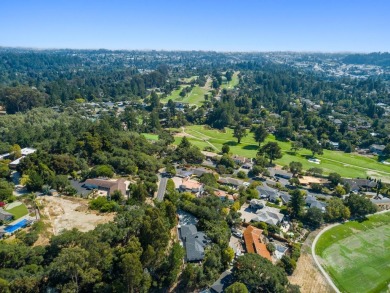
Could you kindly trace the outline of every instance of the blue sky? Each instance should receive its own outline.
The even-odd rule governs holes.
[[[359,52],[390,51],[390,1],[332,0],[246,0],[235,1],[225,0],[180,0],[142,0],[136,1],[126,0],[0,0],[0,46],[12,46],[46,48],[83,48],[181,50],[252,51],[324,51],[328,52],[351,51]]]

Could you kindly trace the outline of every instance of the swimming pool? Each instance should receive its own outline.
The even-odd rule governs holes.
[[[9,233],[12,233],[21,228],[25,226],[26,226],[28,221],[25,219],[24,219],[19,222],[13,225],[10,225],[4,228],[5,231]]]

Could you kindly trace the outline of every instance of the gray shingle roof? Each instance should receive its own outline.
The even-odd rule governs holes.
[[[216,293],[220,293],[224,292],[225,289],[233,283],[234,279],[231,271],[224,271],[220,276],[218,280],[214,282],[214,284],[210,287],[211,291],[212,292]]]
[[[258,192],[260,197],[268,197],[273,196],[273,197],[277,195],[278,193],[277,191],[267,186],[261,186],[257,187],[257,189]]]
[[[291,198],[291,197],[292,196],[287,193],[282,192],[280,195],[280,196],[282,200],[285,204],[289,202]]]
[[[0,220],[8,220],[8,219],[13,217],[14,216],[10,213],[6,211],[1,208],[0,209]]]
[[[203,259],[205,254],[204,253],[204,248],[209,242],[206,235],[202,232],[198,232],[195,225],[185,225],[180,227],[180,236],[184,244],[186,251],[186,261],[199,261]]]

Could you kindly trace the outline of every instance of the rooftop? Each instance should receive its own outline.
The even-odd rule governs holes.
[[[250,225],[245,229],[245,230],[243,234],[247,252],[250,253],[256,253],[265,258],[269,260],[271,260],[271,256],[269,251],[267,250],[266,245],[262,242],[260,237],[261,237],[263,230],[254,227]]]

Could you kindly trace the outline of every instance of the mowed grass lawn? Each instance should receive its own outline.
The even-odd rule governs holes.
[[[361,223],[353,221],[337,226],[325,232],[319,239],[315,248],[316,254],[323,259],[322,265],[332,278],[338,288],[343,292],[388,292],[390,280],[390,212],[369,216],[367,220]]]
[[[180,88],[176,90],[172,91],[171,95],[170,95],[165,98],[161,100],[161,102],[166,103],[170,99],[173,101],[178,102],[182,102],[192,104],[197,106],[201,106],[204,101],[204,98],[205,94],[209,94],[211,96],[210,92],[202,87],[196,86],[192,89],[190,93],[189,93],[184,97],[180,97],[180,91],[181,93],[183,87],[187,87],[189,85],[183,85],[185,86],[180,86]]]
[[[15,216],[14,217],[13,221],[14,220],[18,219],[28,214],[28,210],[26,206],[23,204],[22,204],[10,209],[5,210]]]
[[[149,133],[141,133],[146,139],[150,140],[155,141],[159,140],[159,136],[157,134]]]
[[[237,71],[233,73],[232,80],[229,82],[225,82],[219,87],[222,89],[231,89],[235,87],[235,86],[239,84],[239,80],[238,76],[239,72]]]
[[[324,150],[324,155],[316,155],[317,158],[321,160],[321,164],[316,164],[308,162],[308,158],[312,155],[311,150],[303,149],[299,151],[294,155],[290,150],[291,146],[290,142],[277,141],[281,148],[283,153],[283,157],[275,161],[277,165],[287,165],[292,161],[296,161],[301,162],[305,170],[314,167],[322,168],[326,174],[333,172],[337,172],[344,177],[349,177],[353,178],[358,177],[364,178],[369,175],[374,177],[387,179],[390,180],[390,166],[382,164],[374,159],[352,154],[348,154],[343,152]],[[185,128],[186,133],[194,137],[189,137],[190,142],[202,149],[208,146],[213,146],[220,151],[223,144],[228,144],[232,153],[250,158],[254,158],[258,150],[258,145],[255,141],[252,133],[248,133],[248,136],[243,138],[240,144],[237,143],[237,139],[233,137],[233,129],[225,129],[226,133],[213,129],[207,129],[201,125],[193,125]],[[264,143],[271,141],[276,141],[274,135],[269,135]],[[179,143],[182,138],[176,138],[175,142]],[[176,130],[181,132],[181,129]]]

